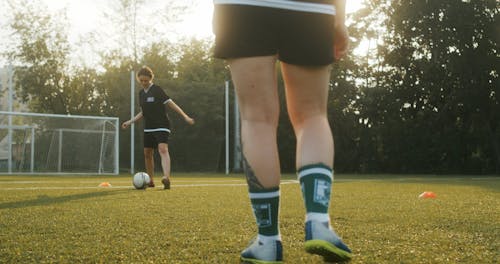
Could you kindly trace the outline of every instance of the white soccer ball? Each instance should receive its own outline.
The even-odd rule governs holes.
[[[137,189],[146,189],[148,186],[150,182],[150,177],[147,173],[143,172],[139,172],[133,175],[133,186]]]

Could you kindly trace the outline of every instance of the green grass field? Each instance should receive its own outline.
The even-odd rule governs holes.
[[[171,191],[160,189],[134,190],[131,186],[131,177],[119,176],[82,177],[78,176],[0,176],[0,263],[238,263],[239,252],[245,247],[256,231],[243,175],[231,176],[200,174],[176,174],[173,179]],[[331,204],[332,225],[354,252],[353,263],[500,263],[500,177],[368,175],[336,175]],[[280,220],[284,249],[285,263],[321,263],[321,258],[309,255],[303,251],[303,232],[304,210],[299,186],[293,175],[286,175],[281,186],[281,203]],[[437,199],[419,199],[418,195],[424,191],[434,191],[437,195]],[[102,182],[111,182],[112,188],[97,187]]]

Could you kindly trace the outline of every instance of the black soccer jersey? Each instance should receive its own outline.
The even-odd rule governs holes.
[[[147,89],[147,93],[143,88],[139,93],[140,105],[142,109],[143,117],[145,121],[144,128],[144,132],[150,132],[163,131],[170,132],[170,124],[168,116],[166,111],[165,104],[171,99],[164,91],[160,86],[154,84]]]

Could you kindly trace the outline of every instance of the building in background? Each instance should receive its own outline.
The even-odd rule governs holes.
[[[10,127],[8,119],[8,115],[0,114],[0,171],[4,170],[8,167],[9,159],[9,153],[12,153],[12,157],[11,162],[15,163],[18,158],[20,152],[21,154],[21,146],[12,141],[12,136],[14,132]],[[12,112],[27,112],[28,107],[24,104],[16,100],[15,92],[14,81],[9,80],[9,76],[13,76],[13,68],[8,66],[0,68],[0,111],[9,111],[9,101],[12,100]],[[12,99],[11,96],[10,89],[12,89]]]
[[[0,67],[0,111],[9,111],[9,76],[14,74],[13,70],[14,69],[8,66],[3,66],[5,67]],[[15,95],[16,93],[15,84],[15,80],[12,83],[12,91],[13,95],[12,110],[14,112],[29,112],[27,105],[17,100]]]
[[[9,82],[9,68],[7,67],[4,67],[0,68],[0,111],[8,111],[8,97],[9,91],[8,93],[9,86],[8,88]]]

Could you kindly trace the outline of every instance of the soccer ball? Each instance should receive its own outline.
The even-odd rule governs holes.
[[[150,177],[147,173],[143,172],[137,172],[133,177],[133,186],[137,189],[146,189],[148,186],[150,182]]]

